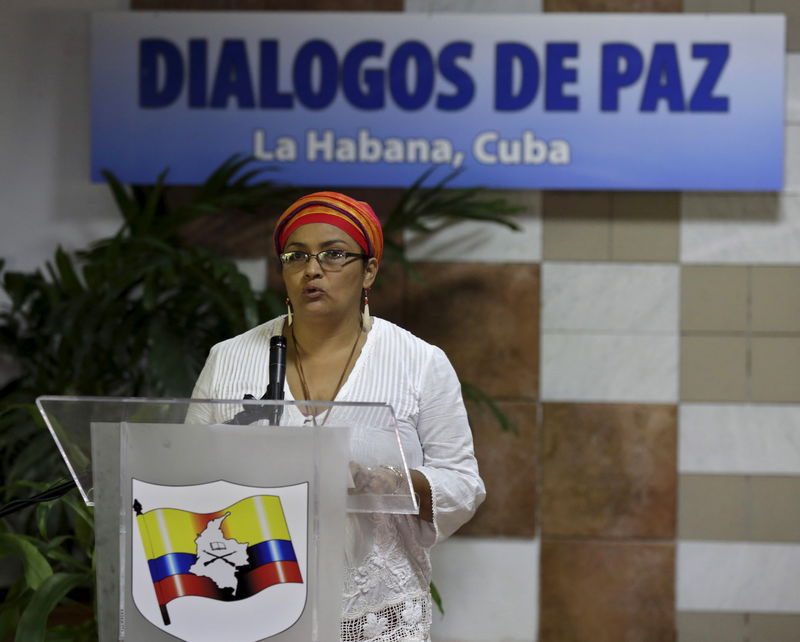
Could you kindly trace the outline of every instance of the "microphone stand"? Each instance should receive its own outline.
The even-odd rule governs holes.
[[[282,401],[284,397],[284,388],[286,369],[286,355],[287,343],[285,337],[279,335],[271,337],[269,356],[269,381],[267,389],[261,400],[271,400]],[[254,406],[244,405],[243,410],[238,413],[230,420],[224,423],[234,425],[249,425],[257,421],[266,419],[270,425],[279,426],[283,411],[283,406],[279,404],[264,406]],[[246,394],[243,399],[248,400],[255,399],[254,395]]]

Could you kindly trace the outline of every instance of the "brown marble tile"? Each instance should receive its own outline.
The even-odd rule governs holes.
[[[181,241],[186,245],[204,247],[222,256],[233,258],[258,258],[273,255],[272,234],[277,217],[300,193],[296,188],[277,185],[273,183],[270,189],[264,191],[263,200],[257,210],[248,213],[233,209],[226,211],[202,216],[184,225],[181,229]],[[192,200],[196,198],[199,188],[195,186],[169,186],[166,192],[167,206],[173,211],[191,204]],[[273,180],[271,176],[264,174],[263,178],[268,181]]]
[[[272,291],[284,296],[286,291],[283,281],[281,269],[281,265],[273,249],[268,259],[267,288]]]
[[[489,536],[536,536],[537,441],[536,414],[537,404],[528,402],[499,402],[498,406],[514,424],[516,432],[504,431],[489,411],[472,403],[468,404],[471,425],[480,472],[487,489],[487,497],[472,520],[458,531],[462,535]]]
[[[675,531],[677,473],[676,469],[677,409],[670,405],[563,403],[545,403],[543,409],[541,522],[543,535],[561,536],[673,538]]]
[[[547,12],[678,12],[683,11],[683,0],[543,0],[543,9]]]
[[[539,642],[671,642],[675,641],[674,546],[673,542],[647,544],[632,542],[577,541],[573,540],[549,541],[545,539],[541,546],[540,619]]]
[[[538,393],[539,277],[539,265],[530,264],[415,263],[414,267],[423,281],[408,278],[405,311],[405,324],[410,331],[445,350],[461,378],[481,388],[485,392],[495,397],[535,399]]]
[[[238,213],[212,214],[195,220],[183,227],[181,231],[182,242],[190,246],[198,246],[206,248],[219,255],[232,258],[258,258],[275,254],[272,242],[272,234],[277,214],[265,213],[257,215]]]
[[[410,277],[403,266],[397,262],[393,262],[386,260],[380,267],[378,279],[369,294],[370,313],[405,328],[404,304],[406,285]]]

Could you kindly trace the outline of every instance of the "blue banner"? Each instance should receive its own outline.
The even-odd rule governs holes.
[[[105,168],[129,183],[150,183],[168,166],[168,183],[197,184],[232,153],[252,155],[275,171],[269,177],[281,183],[314,186],[407,186],[433,165],[463,170],[454,184],[521,189],[700,190],[781,190],[783,183],[785,17],[778,15],[678,15],[652,14],[498,15],[322,13],[94,13],[92,33],[92,180],[99,181]]]

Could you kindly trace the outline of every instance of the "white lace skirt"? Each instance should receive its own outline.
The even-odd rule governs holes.
[[[429,596],[404,600],[375,612],[353,619],[344,619],[341,623],[340,636],[341,642],[430,642],[431,614],[431,601]]]

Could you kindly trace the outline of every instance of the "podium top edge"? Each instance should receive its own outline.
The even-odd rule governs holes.
[[[289,405],[303,404],[305,406],[315,406],[326,407],[330,406],[357,407],[390,408],[390,404],[382,402],[334,401],[309,401],[300,399],[282,400],[252,399],[216,399],[182,398],[122,397],[82,396],[41,395],[36,398],[37,407],[43,402],[73,402],[145,404],[149,403],[170,404],[239,404],[256,406],[276,404]]]

